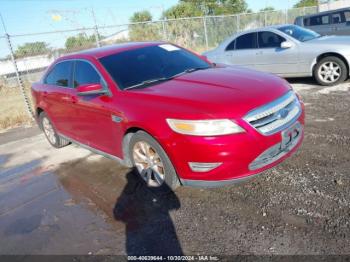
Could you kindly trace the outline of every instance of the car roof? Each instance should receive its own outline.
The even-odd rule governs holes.
[[[267,30],[277,29],[284,26],[297,26],[294,24],[280,24],[276,25],[272,25],[258,28],[246,30],[240,32],[236,34],[237,36],[242,34],[243,33],[256,32],[260,31]]]
[[[90,58],[94,58],[98,59],[103,57],[106,56],[114,54],[128,50],[136,49],[149,46],[153,46],[161,44],[162,44],[166,43],[161,41],[155,42],[157,41],[153,41],[151,42],[130,42],[122,43],[111,45],[95,48],[83,50],[78,52],[65,55],[59,58],[60,61],[69,59]]]

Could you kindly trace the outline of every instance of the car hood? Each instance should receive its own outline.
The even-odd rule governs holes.
[[[174,113],[190,112],[205,113],[209,116],[218,117],[218,116],[227,117],[228,116],[241,117],[251,110],[274,100],[281,96],[290,90],[289,84],[284,80],[271,74],[263,73],[235,66],[221,66],[218,67],[197,71],[183,75],[166,82],[148,87],[143,89],[131,90],[129,92],[135,94],[142,95],[143,102],[149,98],[158,103],[162,102],[168,104],[167,108],[173,108]],[[174,107],[168,107],[171,103]],[[155,97],[159,98],[157,102]]]
[[[350,44],[350,36],[335,36],[331,35],[333,36],[325,36],[321,37],[308,41],[308,43],[317,44],[325,44],[342,45],[347,45],[348,48]]]

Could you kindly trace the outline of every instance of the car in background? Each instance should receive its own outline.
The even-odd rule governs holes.
[[[315,32],[295,25],[290,25],[278,25],[246,31],[240,33],[228,38],[216,48],[203,54],[212,62],[234,65],[239,65],[266,72],[273,73],[283,77],[314,77],[319,84],[328,86],[337,84],[346,80],[349,76],[350,54],[350,37],[342,36],[322,36]]]
[[[296,25],[304,27],[312,30],[322,35],[350,35],[350,7],[348,8],[344,8],[335,10],[327,11],[309,15],[301,16],[297,17],[294,22]]]
[[[304,106],[287,82],[273,75],[229,66],[216,66],[198,55],[172,44],[161,42],[143,42],[141,43],[128,43],[89,50],[59,58],[50,66],[40,82],[33,84],[32,88],[37,120],[48,140],[55,147],[62,147],[74,142],[93,151],[121,162],[130,167],[134,167],[149,186],[160,188],[164,185],[174,189],[180,184],[184,185],[206,187],[219,186],[240,181],[257,174],[280,163],[293,153],[302,144],[304,119]]]

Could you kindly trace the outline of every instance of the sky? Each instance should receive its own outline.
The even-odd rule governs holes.
[[[13,35],[64,30],[94,26],[93,11],[96,19],[96,23],[101,26],[110,25],[116,25],[128,23],[130,17],[134,12],[144,10],[149,10],[155,19],[159,19],[162,11],[176,4],[179,0],[40,0],[0,0],[0,14],[2,15],[8,34]],[[298,0],[245,0],[253,11],[257,11],[266,6],[272,6],[276,9],[284,9],[292,7]],[[45,38],[52,42],[62,42],[64,38],[75,34],[73,33],[56,33],[49,36],[45,35],[33,36],[18,36],[13,38],[13,44],[15,47],[24,42],[41,41]],[[8,49],[4,38],[0,38],[0,57],[5,56]],[[4,30],[0,23],[0,36],[4,34]],[[101,32],[104,35],[109,32]]]

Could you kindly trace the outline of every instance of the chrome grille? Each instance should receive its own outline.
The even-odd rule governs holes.
[[[246,121],[259,131],[262,135],[270,135],[278,132],[284,129],[296,121],[296,119],[300,116],[301,112],[301,107],[300,103],[298,99],[293,91],[289,91],[288,93],[270,103],[269,103],[250,112],[243,118]]]

